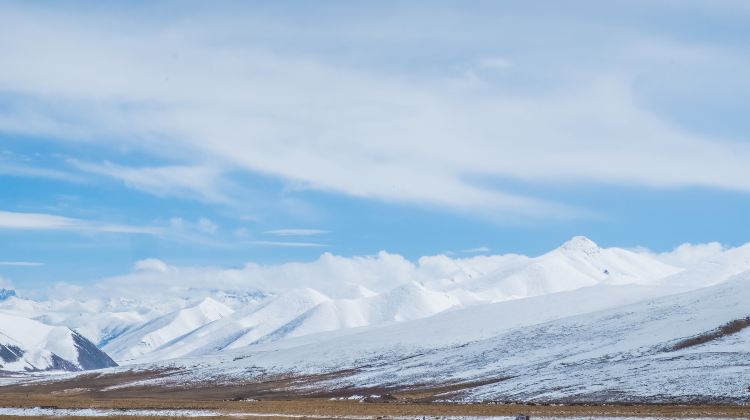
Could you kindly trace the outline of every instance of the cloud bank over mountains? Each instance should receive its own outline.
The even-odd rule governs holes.
[[[250,262],[238,268],[175,265],[153,258],[137,261],[130,272],[87,283],[58,283],[44,290],[20,289],[28,296],[45,299],[71,299],[130,298],[157,300],[175,298],[195,299],[208,296],[217,291],[283,293],[302,287],[316,290],[332,298],[348,299],[383,293],[398,287],[415,283],[424,284],[445,281],[463,281],[488,275],[496,271],[498,276],[509,269],[533,262],[535,257],[518,254],[484,255],[457,257],[443,254],[422,257],[412,261],[398,254],[381,251],[375,255],[344,257],[325,252],[313,261],[272,264],[261,264]],[[672,267],[693,268],[702,264],[726,264],[723,260],[738,259],[750,246],[728,247],[715,243],[702,244],[683,244],[669,252],[655,253],[644,248],[629,250],[635,255],[641,255],[648,261],[656,261]]]
[[[670,38],[653,27],[635,37],[615,14],[605,16],[614,26],[601,40],[597,25],[586,21],[570,31],[571,16],[561,15],[557,22],[530,18],[529,11],[518,7],[495,14],[500,21],[519,21],[546,29],[515,46],[502,39],[521,39],[518,25],[490,25],[480,11],[456,13],[453,18],[434,11],[434,18],[408,25],[415,11],[405,7],[389,36],[358,20],[321,31],[316,39],[304,41],[304,53],[285,42],[313,30],[312,24],[271,26],[263,23],[264,12],[237,10],[234,16],[185,12],[163,19],[138,19],[148,7],[117,18],[98,7],[86,14],[5,5],[0,17],[1,54],[14,65],[0,68],[0,88],[14,99],[6,103],[0,121],[2,131],[53,138],[57,141],[135,150],[169,164],[141,166],[79,160],[73,165],[84,172],[117,179],[129,186],[156,195],[191,196],[198,200],[230,202],[243,195],[231,173],[250,173],[279,178],[291,188],[317,190],[390,202],[414,203],[493,217],[504,215],[575,217],[586,213],[585,209],[502,186],[503,182],[634,186],[654,188],[703,187],[750,191],[749,145],[689,129],[650,105],[650,86],[661,80],[679,86],[697,85],[714,72],[740,83],[730,69],[748,66],[747,55],[725,46],[695,45]],[[428,71],[408,60],[417,43],[430,52],[443,44],[433,25],[446,24],[477,28],[460,42],[482,46],[495,39],[504,55],[482,55],[470,60],[449,56],[458,50],[451,44]],[[373,57],[382,57],[382,49],[397,46],[389,64],[371,65],[351,54],[355,44],[374,44]],[[523,47],[537,41],[561,48],[557,55],[548,56]],[[337,55],[325,51],[331,40],[353,37]],[[663,71],[687,66],[696,70],[689,75],[666,76]],[[581,47],[580,60],[563,56]],[[594,59],[606,48],[610,61]],[[544,73],[544,67],[557,68],[555,74]],[[373,16],[385,17],[379,7]]]
[[[29,289],[58,281],[85,282],[126,272],[135,260],[156,257],[175,267],[217,265],[242,270],[246,261],[267,265],[316,259],[323,252],[350,258],[386,250],[415,262],[422,255],[471,256],[499,252],[541,253],[573,235],[585,234],[607,244],[642,245],[661,252],[684,242],[741,245],[750,237],[746,216],[750,211],[750,124],[742,111],[748,108],[750,55],[739,39],[750,39],[750,11],[743,2],[609,2],[577,0],[567,4],[546,3],[544,13],[526,2],[352,3],[343,1],[290,8],[282,3],[80,3],[39,5],[11,1],[0,4],[0,53],[12,66],[0,66],[0,192],[0,253],[6,262],[38,262],[44,265],[0,264],[0,274]]]

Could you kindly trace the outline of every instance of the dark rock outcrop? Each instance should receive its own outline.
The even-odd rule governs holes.
[[[78,333],[73,331],[73,338],[78,354],[78,363],[82,370],[98,369],[118,366],[117,363],[90,341]]]
[[[55,370],[74,371],[82,370],[73,363],[60,357],[55,354],[52,354],[49,367],[44,370]],[[31,368],[26,370],[33,371]]]
[[[6,345],[0,344],[0,358],[3,362],[7,363],[11,363],[16,361],[22,357],[24,353],[22,349],[16,346],[10,344]]]

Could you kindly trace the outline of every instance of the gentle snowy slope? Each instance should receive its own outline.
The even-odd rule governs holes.
[[[246,342],[251,343],[278,332],[302,314],[322,303],[331,300],[324,295],[312,289],[302,289],[291,291],[267,300],[260,304],[251,306],[243,310],[238,310],[231,316],[207,324],[190,332],[144,356],[136,361],[153,360],[160,360],[189,355],[195,355],[211,353],[224,350],[236,342]],[[133,362],[132,359],[122,358],[123,362]]]
[[[9,371],[68,370],[83,370],[117,366],[106,354],[97,349],[95,345],[77,333],[65,327],[54,327],[29,319],[6,314],[0,313],[0,370]]]
[[[151,340],[140,339],[144,332],[163,323],[162,319],[171,319],[176,316],[171,314],[153,321],[112,341],[104,348],[121,363],[129,363],[160,360],[189,355],[198,355],[239,348],[249,345],[278,340],[326,331],[422,318],[459,305],[460,301],[446,293],[427,290],[415,282],[394,289],[386,293],[357,299],[332,299],[312,289],[293,290],[267,300],[261,304],[250,307],[192,329],[180,329],[180,334],[170,334],[170,340],[161,340],[158,345]],[[142,344],[135,344],[133,340],[139,340]]]
[[[249,375],[267,372],[308,374],[353,369],[348,376],[322,385],[327,388],[404,387],[414,384],[499,380],[493,383],[468,389],[452,397],[469,400],[610,401],[678,401],[683,402],[750,401],[747,390],[750,374],[750,328],[726,328],[739,320],[741,326],[750,326],[750,271],[722,283],[704,289],[637,302],[654,286],[605,286],[460,310],[427,319],[381,327],[339,331],[252,347],[229,354],[164,362],[163,366],[182,367],[184,373],[175,375],[174,380],[204,382],[214,378],[247,380]],[[613,297],[616,290],[622,291],[624,297]],[[615,308],[599,310],[613,304]]]
[[[110,350],[111,346],[106,347],[120,362],[127,363],[161,360],[189,355],[193,356],[228,350],[328,331],[420,319],[454,308],[461,307],[462,301],[450,293],[430,290],[416,282],[395,288],[388,292],[358,299],[331,299],[311,289],[294,290],[269,300],[261,305],[237,312],[226,318],[206,325],[182,336],[156,349],[150,354],[142,353],[143,357],[123,357],[122,353]],[[118,345],[127,337],[123,337],[112,344]]]
[[[117,360],[132,359],[155,350],[170,342],[207,324],[232,314],[233,310],[219,302],[210,298],[206,298],[201,302],[191,307],[176,311],[157,318],[141,326],[116,337],[104,346],[104,350]]]
[[[417,284],[409,284],[397,288],[387,293],[360,299],[348,299],[326,300],[304,312],[270,334],[264,336],[246,335],[236,340],[225,348],[229,349],[240,348],[244,346],[328,331],[422,318],[446,310],[460,303],[448,294],[430,291]]]

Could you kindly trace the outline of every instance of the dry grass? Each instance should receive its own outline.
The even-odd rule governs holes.
[[[750,326],[750,317],[746,317],[740,319],[734,320],[715,329],[699,335],[682,340],[671,346],[666,351],[675,351],[699,345],[737,333]]]
[[[366,416],[374,418],[384,416],[411,416],[415,417],[430,416],[513,416],[519,413],[523,413],[533,416],[636,416],[659,417],[716,417],[747,418],[750,414],[750,408],[737,406],[609,405],[579,405],[571,406],[464,404],[432,403],[363,403],[351,401],[336,401],[317,399],[298,399],[249,402],[243,401],[188,400],[140,399],[102,399],[73,396],[64,397],[47,395],[27,394],[20,395],[3,393],[0,397],[0,407],[32,407],[45,406],[63,408],[153,409],[199,409],[217,411],[224,413],[240,413],[330,416],[336,418],[351,416]]]
[[[697,405],[693,406],[663,405],[545,405],[422,403],[410,401],[408,396],[398,395],[392,403],[368,403],[312,398],[279,399],[256,401],[226,401],[202,398],[197,391],[190,397],[168,399],[159,394],[154,397],[126,398],[109,397],[103,398],[94,394],[58,394],[27,392],[1,392],[0,397],[0,407],[37,407],[123,409],[199,409],[230,413],[278,414],[328,416],[340,418],[350,416],[366,416],[374,418],[384,416],[411,416],[415,417],[430,416],[512,416],[523,413],[533,416],[634,416],[657,417],[714,417],[745,418],[750,417],[750,406],[718,406]]]
[[[0,388],[0,407],[34,407],[128,409],[199,409],[230,413],[276,414],[328,416],[339,418],[350,416],[382,417],[389,416],[437,417],[442,416],[512,416],[521,413],[537,416],[565,417],[572,416],[718,417],[750,418],[750,406],[724,405],[584,405],[461,404],[435,402],[437,397],[443,398],[466,389],[506,379],[497,378],[479,382],[451,383],[438,386],[428,384],[411,386],[407,389],[387,388],[350,389],[327,391],[315,384],[345,376],[347,372],[302,377],[270,376],[257,381],[227,385],[205,384],[198,387],[138,387],[110,390],[109,386],[172,374],[168,371],[125,373],[104,376],[99,374],[82,375],[69,380],[29,385],[13,385]],[[386,395],[389,397],[365,402],[329,399],[353,394],[366,395]],[[243,401],[250,398],[260,401]]]

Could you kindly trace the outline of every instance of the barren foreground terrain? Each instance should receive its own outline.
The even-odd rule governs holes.
[[[150,378],[168,372],[138,372],[125,375],[80,375],[65,381],[21,383],[0,388],[0,407],[60,409],[149,410],[203,410],[217,415],[205,415],[200,418],[218,418],[229,415],[233,418],[292,417],[335,418],[410,418],[456,416],[514,416],[521,413],[533,416],[556,417],[576,417],[745,418],[750,417],[750,407],[741,405],[646,405],[642,404],[624,405],[579,404],[543,405],[491,402],[466,404],[444,402],[440,399],[477,384],[469,383],[408,389],[353,389],[345,393],[329,394],[320,391],[304,392],[305,385],[314,385],[317,381],[332,378],[300,377],[275,377],[260,381],[237,384],[214,384],[210,386],[193,386],[181,388],[148,386],[120,388],[116,384]],[[44,416],[23,418],[48,418]],[[159,418],[152,415],[143,418]],[[136,415],[127,418],[142,418]]]
[[[286,415],[292,417],[307,416],[320,418],[403,417],[482,416],[514,416],[521,413],[533,416],[556,417],[657,417],[746,418],[750,415],[750,407],[736,406],[703,406],[645,405],[573,405],[567,406],[504,404],[473,404],[394,402],[367,403],[356,401],[337,401],[309,398],[282,400],[248,401],[221,401],[215,400],[147,398],[102,399],[85,395],[68,396],[30,393],[3,393],[0,397],[0,407],[47,407],[70,408],[135,409],[177,409],[208,410],[228,415],[234,414],[241,418],[244,412],[249,417],[258,418],[267,413],[271,418]]]
[[[410,402],[400,403],[367,403],[355,401],[337,401],[307,398],[301,399],[254,401],[226,401],[191,399],[134,398],[120,399],[103,399],[87,396],[68,396],[28,393],[3,393],[0,397],[0,407],[46,407],[69,408],[136,409],[160,410],[171,409],[207,410],[241,418],[243,413],[252,418],[263,417],[264,413],[271,417],[298,417],[303,416],[321,418],[437,417],[450,416],[514,416],[521,413],[533,416],[556,417],[642,417],[677,418],[681,417],[720,418],[747,418],[750,414],[750,408],[739,406],[610,405],[584,405],[562,406],[510,404],[489,404],[417,403]]]

